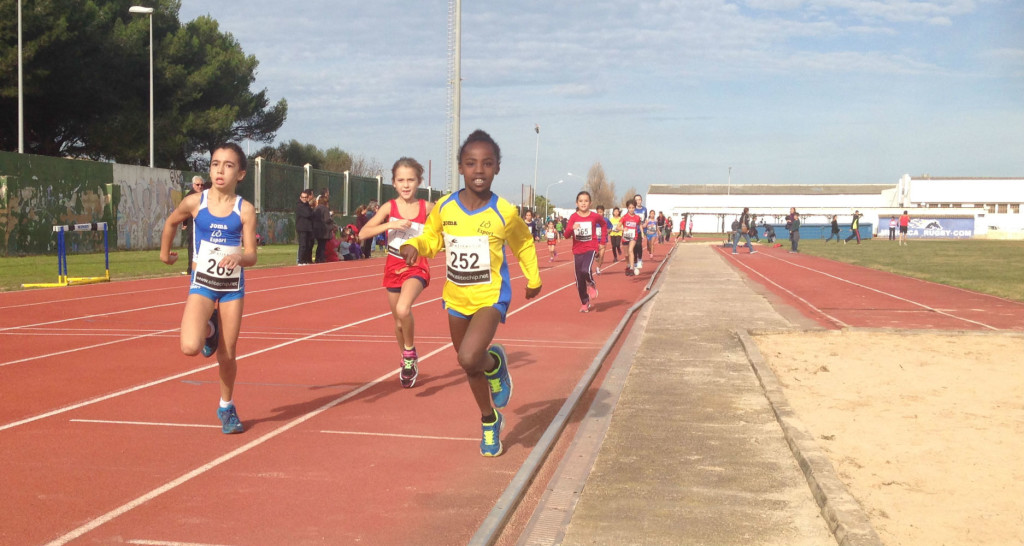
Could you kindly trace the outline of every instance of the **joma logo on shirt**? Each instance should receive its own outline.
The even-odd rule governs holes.
[[[451,220],[444,220],[442,224],[444,226],[458,226],[457,221]]]

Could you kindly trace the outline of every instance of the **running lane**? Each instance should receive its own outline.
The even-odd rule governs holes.
[[[8,414],[0,424],[0,455],[6,461],[0,484],[10,509],[0,513],[0,543],[86,542],[260,544],[346,542],[464,544],[491,508],[626,309],[641,295],[653,266],[636,279],[613,270],[599,277],[600,295],[591,314],[580,315],[567,251],[555,264],[541,263],[545,287],[540,299],[523,302],[524,279],[514,280],[513,314],[496,336],[508,349],[515,388],[502,435],[506,453],[495,460],[478,455],[480,429],[476,409],[448,342],[447,319],[439,300],[439,278],[420,297],[415,313],[422,374],[414,389],[400,388],[392,320],[380,285],[380,260],[362,271],[348,264],[253,271],[243,324],[236,400],[247,431],[242,435],[222,436],[214,418],[217,377],[213,359],[188,358],[178,352],[176,327],[182,306],[171,295],[164,310],[135,311],[154,302],[153,290],[140,283],[138,299],[124,292],[123,307],[102,318],[79,301],[77,320],[62,325],[66,334],[83,327],[167,332],[93,348],[83,335],[74,358],[48,356],[38,333],[5,336],[27,361],[0,367],[0,373],[12,370],[4,387]],[[32,380],[52,386],[31,391],[43,401],[20,394]],[[28,315],[20,326],[45,321]],[[55,387],[62,383],[80,384],[76,389]]]
[[[718,252],[739,270],[824,326],[830,328],[857,327],[956,330],[1024,330],[1024,304],[989,295],[808,255],[787,253],[783,248],[759,249],[756,254],[731,255],[731,249],[717,247]]]

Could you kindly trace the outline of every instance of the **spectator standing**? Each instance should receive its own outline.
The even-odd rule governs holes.
[[[859,211],[855,211],[851,224],[852,233],[844,240],[844,244],[852,239],[856,238],[858,245],[861,241],[859,230],[859,222],[862,215]]]
[[[312,263],[312,255],[314,235],[313,230],[313,210],[310,204],[310,200],[312,193],[310,190],[306,189],[300,193],[298,204],[296,206],[296,230],[298,238],[298,250],[297,263],[300,265],[306,265]]]
[[[907,245],[907,238],[910,218],[907,210],[904,210],[902,214],[899,219],[899,246]]]
[[[357,230],[361,230],[363,226],[373,218],[378,209],[378,204],[376,200],[371,200],[367,205],[362,215],[357,217]],[[361,239],[361,253],[363,258],[370,258],[373,246],[373,238]]]
[[[798,213],[794,210],[791,214],[791,219],[788,223],[789,227],[787,228],[790,232],[791,249],[789,253],[799,253],[798,244],[799,246],[800,232],[799,233],[800,225],[800,218]]]
[[[898,224],[895,216],[891,216],[889,224],[889,241],[896,240],[896,229]]]
[[[331,228],[334,227],[329,208],[329,198],[325,195],[321,195],[316,200],[316,205],[314,209],[313,220],[314,236],[317,243],[315,254],[315,263],[323,263],[326,261],[326,248],[331,236]]]
[[[186,220],[182,222],[182,231],[188,233],[187,254],[188,254],[187,271],[181,274],[191,275],[193,268],[195,242],[193,230],[193,219],[190,215]],[[186,196],[201,192],[205,189],[209,189],[212,185],[205,182],[201,176],[196,175],[192,179],[191,184],[191,188]]]
[[[745,239],[745,244],[748,249],[750,254],[756,253],[756,250],[754,249],[750,240],[749,231],[751,220],[748,207],[745,207],[739,218],[737,227],[734,231],[732,241],[732,254],[738,254],[738,243],[741,236]]]
[[[664,235],[665,219],[663,212],[659,212],[657,217],[658,241],[659,244],[664,243],[665,239]]]

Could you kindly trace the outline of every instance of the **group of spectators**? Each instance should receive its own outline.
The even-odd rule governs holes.
[[[369,256],[371,240],[362,245],[358,244],[357,237],[358,230],[376,211],[378,205],[372,200],[369,205],[359,207],[356,212],[356,224],[341,228],[333,222],[333,213],[330,209],[330,199],[329,190],[323,190],[316,197],[311,189],[305,189],[300,193],[295,214],[296,230],[299,244],[297,258],[297,264],[302,265],[358,259]]]

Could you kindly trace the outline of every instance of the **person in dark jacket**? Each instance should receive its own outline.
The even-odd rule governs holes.
[[[329,200],[326,195],[322,195],[316,199],[316,204],[313,211],[313,231],[317,244],[315,255],[315,263],[323,263],[326,261],[326,248],[331,237],[331,229],[333,225],[329,208]]]
[[[298,265],[304,265],[312,263],[312,255],[314,234],[313,231],[313,210],[309,203],[312,193],[310,190],[303,190],[299,197],[299,201],[296,207],[296,230],[299,242],[297,261]]]

